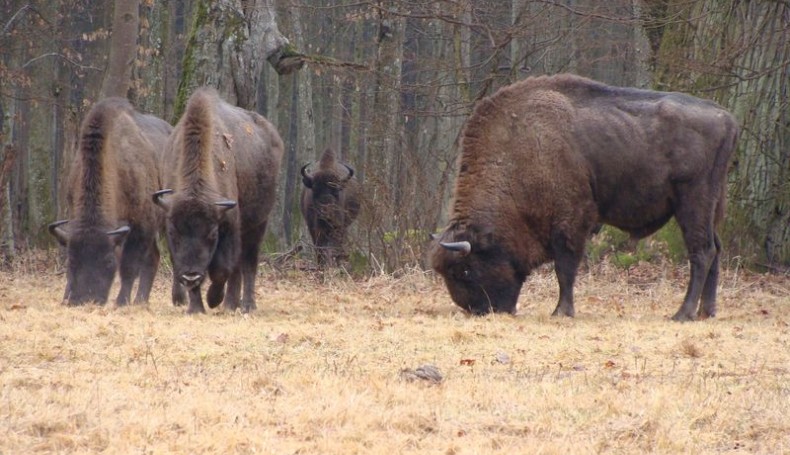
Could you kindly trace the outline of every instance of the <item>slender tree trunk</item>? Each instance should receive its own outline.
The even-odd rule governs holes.
[[[114,11],[112,23],[112,33],[110,43],[109,59],[107,69],[100,93],[101,98],[113,96],[126,97],[131,84],[131,71],[136,55],[139,24],[139,2],[132,0],[116,0],[114,4]]]

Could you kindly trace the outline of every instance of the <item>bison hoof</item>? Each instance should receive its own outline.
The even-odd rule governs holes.
[[[684,312],[680,311],[679,311],[674,315],[672,316],[672,320],[678,322],[686,322],[695,321],[696,319],[695,315],[692,313],[693,314],[688,314]]]
[[[562,316],[574,318],[575,316],[575,311],[572,307],[571,309],[557,307],[554,311],[551,316],[554,317]]]
[[[187,314],[205,314],[206,312],[205,308],[202,305],[198,307],[190,305],[187,310]]]

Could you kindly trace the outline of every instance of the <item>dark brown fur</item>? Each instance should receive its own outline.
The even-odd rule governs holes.
[[[265,232],[269,213],[274,205],[279,167],[283,152],[283,143],[274,127],[260,115],[231,105],[221,100],[215,90],[201,87],[190,97],[184,115],[176,126],[165,150],[162,169],[164,187],[173,190],[172,194],[153,197],[166,211],[166,230],[174,269],[173,302],[178,305],[185,303],[184,287],[189,291],[189,313],[205,312],[199,287],[207,275],[211,280],[206,299],[210,308],[214,308],[224,300],[226,309],[235,310],[239,305],[243,280],[242,311],[255,309],[254,287],[259,248]]]
[[[514,312],[523,280],[536,265],[553,260],[560,287],[559,303],[553,314],[574,316],[573,285],[588,234],[601,223],[613,225],[639,238],[652,234],[674,216],[683,232],[691,265],[691,278],[684,302],[672,319],[687,320],[715,315],[720,242],[714,230],[724,213],[728,164],[734,150],[739,129],[732,115],[714,103],[682,94],[614,87],[571,75],[527,79],[504,88],[480,102],[465,126],[451,221],[432,253],[432,264],[443,277],[456,304],[477,314],[492,311]],[[468,254],[446,248],[468,241],[472,249]]]
[[[319,264],[335,265],[338,260],[345,257],[343,249],[347,230],[356,218],[360,210],[359,191],[359,183],[353,175],[353,168],[337,161],[334,152],[328,148],[323,153],[319,163],[319,168],[311,174],[307,174],[305,165],[303,169],[303,178],[304,188],[301,200],[301,210],[316,249]]]
[[[150,192],[160,187],[158,165],[158,157],[172,128],[163,120],[136,112],[126,99],[109,98],[99,102],[91,109],[82,125],[80,141],[68,182],[69,211],[73,220],[50,224],[50,231],[67,249],[67,283],[64,299],[67,304],[80,304],[87,301],[106,302],[116,269],[120,271],[121,287],[116,302],[120,305],[128,304],[135,279],[140,278],[134,302],[147,302],[159,261],[159,252],[155,242],[163,218],[150,199]]]

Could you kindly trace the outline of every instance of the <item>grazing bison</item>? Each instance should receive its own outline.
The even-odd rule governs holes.
[[[715,228],[724,215],[728,163],[735,147],[738,130],[734,117],[715,103],[683,94],[614,87],[572,75],[530,78],[504,88],[479,103],[465,125],[450,223],[432,249],[432,267],[443,277],[454,303],[473,313],[514,312],[521,287],[531,269],[553,259],[560,290],[555,315],[574,316],[573,285],[588,234],[600,223],[611,224],[639,238],[652,234],[674,216],[681,229],[689,255],[691,276],[685,299],[673,319],[682,321],[715,316],[720,244]]]
[[[165,189],[154,193],[154,200],[166,213],[166,234],[173,263],[174,275],[172,294],[173,304],[184,304],[186,288],[189,295],[188,313],[205,312],[199,288],[207,275],[211,280],[206,299],[210,308],[215,308],[224,300],[226,308],[232,311],[239,306],[241,286],[243,281],[242,311],[255,309],[254,286],[257,269],[259,247],[265,232],[268,216],[274,203],[280,163],[283,152],[283,143],[275,128],[262,116],[224,102],[212,88],[200,88],[190,97],[185,112],[172,133],[164,152],[162,170]]]
[[[160,187],[158,165],[158,157],[172,128],[169,124],[158,118],[136,112],[126,99],[108,98],[95,104],[82,124],[79,145],[68,181],[69,212],[74,218],[55,222],[48,229],[67,250],[67,280],[64,302],[68,304],[80,304],[90,301],[106,303],[117,268],[120,274],[121,287],[116,300],[118,305],[128,304],[134,281],[139,277],[135,302],[147,302],[160,259],[156,238],[163,218],[150,199],[150,193]]]
[[[301,199],[301,210],[316,249],[319,264],[334,265],[343,255],[343,246],[347,228],[356,218],[360,210],[359,195],[359,184],[355,177],[353,168],[346,164],[338,162],[332,149],[327,148],[321,156],[318,169],[311,174],[307,173],[308,164],[304,165],[301,170],[305,187]]]

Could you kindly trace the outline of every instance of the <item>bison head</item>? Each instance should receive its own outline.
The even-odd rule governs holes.
[[[236,206],[236,201],[222,200],[214,202],[206,202],[198,198],[178,197],[164,198],[173,191],[168,189],[156,192],[153,197],[155,203],[166,211],[166,235],[173,265],[174,275],[180,284],[189,289],[200,285],[206,277],[207,271],[217,249],[222,225],[228,222],[226,218],[226,212]]]
[[[127,225],[110,231],[93,226],[79,227],[70,230],[65,226],[69,220],[62,220],[49,225],[49,232],[67,249],[67,283],[64,301],[70,305],[78,305],[93,301],[102,304],[106,303],[118,265],[120,250],[130,230]]]
[[[435,271],[442,276],[453,300],[458,306],[474,314],[480,315],[495,312],[515,313],[519,293],[527,274],[513,256],[492,233],[484,233],[476,229],[451,227],[437,237],[432,253],[432,265]]]

